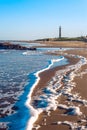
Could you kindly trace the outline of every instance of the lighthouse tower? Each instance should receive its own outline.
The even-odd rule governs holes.
[[[61,38],[61,26],[59,26],[59,38]]]

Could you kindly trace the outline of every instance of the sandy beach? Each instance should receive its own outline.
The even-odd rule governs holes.
[[[87,16],[87,0],[0,0],[0,18],[1,16],[0,25],[0,87],[0,130],[87,130]]]
[[[86,48],[87,47],[87,43],[82,41],[38,41],[38,43],[43,44],[42,48],[43,47],[58,47],[62,48],[63,47],[68,48],[66,47],[73,48]],[[37,41],[35,42],[37,43]],[[39,45],[38,47],[40,47]]]
[[[78,130],[76,129],[86,130],[87,128],[87,66],[86,62],[85,64],[83,63],[81,67],[78,67],[78,69],[73,67],[75,69],[67,69],[68,67],[73,66],[79,63],[81,59],[74,56],[82,56],[82,60],[84,56],[84,58],[87,58],[87,51],[84,47],[83,49],[76,49],[64,51],[57,52],[56,50],[55,54],[59,55],[63,55],[68,59],[69,63],[68,65],[62,66],[47,70],[39,75],[40,77],[40,81],[37,86],[36,86],[32,95],[32,105],[37,95],[42,95],[43,93],[43,88],[45,88],[49,86],[50,82],[53,81],[51,85],[55,86],[55,85],[58,80],[59,72],[62,76],[63,74],[61,81],[61,87],[56,90],[59,93],[57,94],[61,93],[59,97],[56,100],[58,104],[55,110],[50,110],[49,112],[45,111],[39,115],[39,117],[37,121],[35,122],[33,130],[37,129],[40,130],[49,130],[47,129],[54,130],[52,129],[59,130]],[[53,80],[53,77],[57,77],[57,80]],[[73,44],[72,47],[74,47]],[[68,71],[65,71],[66,70]],[[68,88],[69,87],[71,88]]]

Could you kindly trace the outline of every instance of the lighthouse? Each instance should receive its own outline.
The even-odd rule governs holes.
[[[61,38],[61,26],[59,26],[59,38]]]

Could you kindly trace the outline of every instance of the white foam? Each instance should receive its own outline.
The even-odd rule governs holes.
[[[22,53],[22,54],[26,56],[29,55],[33,55],[38,53],[35,51],[27,51]],[[41,53],[40,51],[39,53]]]
[[[29,119],[26,130],[32,130],[34,122],[34,124],[37,119],[38,119],[38,115],[44,110],[39,108],[38,110],[34,109],[34,107],[30,103],[31,102],[31,96],[32,96],[32,93],[35,87],[38,83],[40,81],[40,78],[39,75],[41,72],[44,72],[45,70],[48,70],[54,64],[54,62],[58,62],[64,59],[64,57],[62,57],[61,59],[54,60],[55,59],[51,60],[51,64],[46,68],[35,73],[34,75],[36,76],[37,79],[36,80],[35,84],[32,86],[32,88],[31,88],[30,93],[28,95],[26,103],[25,103],[27,107],[30,109],[31,112],[31,118]],[[54,108],[52,105],[54,105],[50,103],[50,107],[52,109]],[[48,112],[49,108],[46,108]],[[55,105],[55,104],[54,104]],[[56,108],[55,109],[56,109]]]
[[[35,83],[31,89],[31,90],[28,96],[28,100],[27,100],[26,104],[29,108],[31,111],[31,117],[28,123],[27,128],[26,130],[31,130],[33,127],[33,125],[37,119],[39,114],[44,111],[50,112],[50,110],[56,110],[59,105],[58,106],[58,101],[55,100],[62,95],[62,94],[68,96],[66,97],[72,101],[77,100],[75,101],[81,102],[85,104],[87,103],[87,101],[85,100],[80,99],[80,97],[78,98],[77,99],[78,95],[79,94],[74,95],[71,93],[71,89],[72,90],[74,86],[75,88],[75,82],[74,84],[73,80],[76,75],[75,75],[77,71],[81,68],[82,65],[87,64],[87,62],[86,58],[85,58],[81,56],[76,56],[81,59],[76,65],[71,65],[62,70],[57,71],[55,75],[48,84],[48,86],[46,86],[47,90],[51,93],[50,94],[48,93],[42,94],[42,97],[44,97],[44,101],[46,100],[48,103],[47,107],[39,108],[35,109],[30,103],[31,101],[31,97],[33,90],[38,83],[40,79],[39,74],[44,71],[48,69],[52,66],[54,62],[57,62],[64,58],[62,58],[57,60],[52,59],[51,63],[48,67],[44,69],[39,71],[40,72],[35,73],[35,75],[37,78],[36,82]],[[66,114],[77,115],[79,116],[82,115],[82,112],[81,112],[79,107],[77,106],[67,106],[63,104],[62,104],[59,106],[66,110]],[[70,122],[62,122],[69,125],[70,125],[72,129],[75,128],[77,128],[76,124],[74,122],[74,127],[73,124]],[[63,78],[64,82],[64,86],[60,91],[56,91],[63,85],[61,83]],[[37,100],[41,100],[41,97],[37,95]],[[71,72],[68,74],[67,76],[67,72]],[[73,55],[71,56],[75,57],[75,55]]]
[[[87,130],[87,126],[81,125],[75,122],[65,121],[59,121],[57,122],[53,123],[57,125],[65,124],[63,125],[68,125],[69,126],[71,130]],[[81,122],[82,122],[82,121],[81,120]]]
[[[3,129],[7,129],[7,124],[10,122],[0,122],[0,128]]]
[[[82,112],[81,112],[79,107],[73,106],[68,106],[61,104],[59,104],[58,107],[63,109],[67,110],[66,114],[71,115],[82,115]]]
[[[58,121],[57,123],[58,125],[62,124],[70,126],[71,130],[76,130],[74,129],[78,128],[78,124],[77,123],[73,123],[68,121],[62,121],[64,122]]]

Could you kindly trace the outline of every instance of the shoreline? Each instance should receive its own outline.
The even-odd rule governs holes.
[[[70,127],[70,123],[69,125],[67,121],[67,123],[63,123],[62,125],[62,123],[58,125],[56,124],[53,125],[49,123],[51,122],[53,117],[54,117],[54,113],[56,115],[58,115],[59,111],[61,114],[61,111],[59,110],[54,110],[56,111],[52,111],[51,117],[46,115],[48,114],[45,112],[44,112],[40,114],[38,119],[34,125],[36,127],[31,130],[37,129],[37,126],[39,130],[43,130],[46,129],[46,130],[50,128],[50,130],[54,128],[55,128],[55,130],[59,128],[61,130],[63,129],[68,130]],[[41,79],[39,83],[38,82],[38,86],[37,84],[32,95],[32,98],[36,96],[37,94],[41,94],[41,93],[40,89],[44,88],[49,81],[55,74],[57,71],[62,69],[67,68],[65,67],[69,65],[64,65],[66,66],[59,67],[53,68],[55,69],[50,69],[41,73],[39,74],[41,75],[39,75]],[[72,59],[70,56],[69,62],[70,60],[70,65],[69,66],[78,62],[78,59],[76,62],[76,59],[72,57]],[[77,120],[77,117],[75,116],[70,115],[72,116],[67,117],[68,120],[68,117],[71,121],[71,117],[74,121],[76,117]],[[45,78],[43,77],[49,77],[46,75],[49,75],[50,74],[49,78],[46,79],[42,81],[41,80]],[[62,102],[66,101],[66,98],[64,97],[61,99],[64,100],[60,102]],[[61,116],[58,116],[59,119],[61,119]],[[64,115],[63,119],[66,119]],[[70,49],[71,53],[72,51]],[[68,52],[69,52],[69,51],[65,51]],[[74,61],[72,60],[75,59]],[[46,125],[49,124],[51,125]],[[37,93],[36,91],[37,89]],[[65,111],[64,109],[63,111]],[[44,121],[45,119],[45,123]],[[54,120],[55,122],[55,119]],[[46,124],[43,124],[44,123]]]
[[[65,59],[66,57],[69,63],[67,65],[63,65],[61,66],[55,67],[51,69],[46,70],[38,74],[40,75],[38,75],[40,78],[40,80],[37,85],[36,85],[32,94],[32,96],[33,96],[37,95],[34,93],[38,90],[36,89],[41,89],[42,88],[49,82],[51,78],[55,75],[56,71],[63,69],[67,66],[72,65],[74,62],[74,64],[80,60],[72,57],[66,56]],[[50,72],[50,76],[49,74]],[[47,78],[44,78],[45,77]]]
[[[72,129],[74,130],[78,128],[81,129],[86,129],[87,127],[87,103],[87,93],[86,95],[87,90],[86,86],[87,82],[87,64],[81,66],[80,67],[78,63],[77,67],[78,68],[74,68],[78,61],[79,63],[80,59],[83,61],[83,65],[84,63],[84,58],[85,56],[87,60],[87,49],[81,48],[82,49],[63,50],[60,47],[60,51],[50,52],[45,53],[49,55],[51,54],[54,55],[62,55],[68,59],[69,60],[69,64],[52,68],[51,68],[47,70],[44,69],[36,73],[32,74],[34,76],[39,77],[38,83],[34,84],[34,88],[32,90],[31,94],[27,103],[28,107],[29,106],[29,102],[31,103],[30,105],[34,110],[35,112],[36,108],[34,107],[33,107],[35,102],[34,103],[35,99],[37,101],[40,99],[39,96],[42,95],[43,97],[44,91],[45,90],[51,92],[47,96],[49,95],[49,99],[50,99],[50,95],[53,94],[51,98],[54,102],[51,106],[52,109],[48,109],[43,111],[43,113],[41,110],[41,115],[39,112],[38,115],[39,115],[38,120],[35,121],[34,126],[32,130],[38,129],[39,130],[45,130],[52,129],[59,130],[57,129],[64,130],[62,129],[67,130]],[[67,86],[70,86],[71,84],[71,88],[68,89]],[[59,96],[55,97],[54,96],[58,94],[60,94]],[[3,128],[5,127],[4,124],[1,124]],[[50,88],[50,86],[54,86],[54,88]],[[32,114],[34,118],[33,111],[32,113]],[[58,87],[56,90],[55,87]],[[37,102],[36,103],[35,105],[37,105]],[[74,115],[70,114],[73,113]],[[34,78],[36,79],[35,81],[38,79]],[[47,101],[49,100],[47,99],[46,99]],[[84,57],[79,57],[82,56]],[[56,101],[55,99],[56,97]]]
[[[49,52],[48,51],[48,56],[49,54],[56,55],[63,55],[69,60],[69,64],[52,68],[44,71],[44,69],[38,72],[40,73],[36,74],[35,72],[36,77],[40,77],[39,78],[38,84],[34,84],[34,87],[32,91],[30,96],[33,96],[29,99],[32,107],[32,104],[37,95],[42,95],[44,91],[43,92],[44,88],[48,88],[51,81],[53,83],[50,85],[55,85],[58,79],[57,75],[58,76],[59,76],[58,73],[59,72],[61,77],[63,70],[64,72],[64,74],[62,79],[59,79],[61,81],[60,84],[61,84],[57,90],[55,91],[59,93],[60,93],[62,89],[63,89],[67,82],[68,82],[69,85],[69,82],[73,85],[75,85],[71,91],[71,93],[64,94],[57,98],[56,97],[56,101],[58,102],[56,109],[52,110],[45,111],[40,114],[38,120],[34,123],[34,127],[32,130],[38,129],[41,130],[46,130],[50,129],[50,130],[55,128],[55,130],[59,130],[57,129],[64,130],[62,129],[67,130],[72,129],[72,125],[75,127],[78,127],[78,123],[79,124],[81,128],[86,128],[87,120],[87,111],[86,113],[87,107],[86,109],[87,101],[87,96],[86,92],[87,92],[86,86],[87,82],[87,64],[83,65],[79,70],[75,72],[74,77],[74,79],[72,79],[73,77],[73,70],[75,69],[70,69],[67,71],[64,70],[69,66],[69,67],[78,62],[79,62],[80,58],[83,60],[85,58],[77,57],[78,56],[74,57],[73,54],[81,56],[80,55],[87,58],[87,50],[85,49],[70,50],[62,51],[62,48],[61,51]],[[79,115],[67,115],[66,113],[71,110],[68,109],[72,109]],[[69,81],[66,81],[70,79],[68,78],[71,78],[71,80]],[[77,126],[74,126],[75,124],[75,122]],[[29,106],[29,102],[27,102],[28,104]],[[72,75],[71,76],[71,77],[68,76]],[[79,99],[74,99],[77,98]],[[75,94],[75,98],[74,96]],[[83,112],[83,116],[82,114]]]
[[[40,82],[41,77],[39,75],[45,72],[50,70],[50,67],[55,63],[53,62],[57,62],[52,60],[51,59],[51,63],[45,68],[41,70],[36,72],[35,74],[34,72],[35,82],[32,87],[29,94],[28,94],[26,103],[25,103],[28,108],[30,109],[31,113],[31,117],[27,124],[28,124],[26,129],[29,130],[31,130],[33,127],[34,122],[36,121],[38,117],[38,113],[31,104],[31,103],[33,92],[34,91],[36,87]],[[57,60],[60,61],[63,59],[63,58],[59,59]],[[40,113],[41,113],[41,112],[40,111]]]

